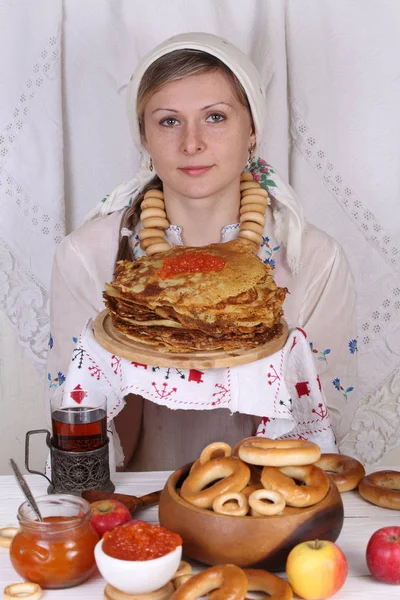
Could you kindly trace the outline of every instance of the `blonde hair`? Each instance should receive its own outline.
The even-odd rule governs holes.
[[[159,58],[150,65],[143,75],[139,86],[136,104],[136,112],[142,139],[144,135],[144,115],[145,107],[151,96],[162,88],[165,84],[182,79],[189,76],[214,71],[220,71],[226,76],[238,101],[247,108],[253,125],[250,106],[245,90],[233,72],[220,60],[216,57],[203,51],[191,49],[184,49],[170,52]],[[141,191],[132,204],[125,212],[122,218],[120,229],[125,228],[134,231],[140,217],[140,207],[144,194],[151,189],[162,190],[162,180],[156,175]],[[127,236],[122,236],[120,240],[116,258],[116,262],[120,260],[134,260],[133,253]]]

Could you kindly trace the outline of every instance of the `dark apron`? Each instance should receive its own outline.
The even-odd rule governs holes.
[[[181,466],[198,458],[204,447],[210,443],[217,441],[228,442],[232,447],[241,439],[254,435],[255,431],[255,418],[250,415],[237,413],[231,414],[228,409],[201,410],[172,410],[166,407],[144,399],[143,410],[142,427],[138,446],[132,459],[125,470],[132,471],[175,470]]]

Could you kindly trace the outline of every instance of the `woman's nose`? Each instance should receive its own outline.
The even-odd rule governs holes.
[[[202,151],[205,147],[205,142],[201,130],[199,126],[195,124],[191,124],[186,126],[183,133],[182,145],[182,149],[184,153],[189,155],[196,154]]]

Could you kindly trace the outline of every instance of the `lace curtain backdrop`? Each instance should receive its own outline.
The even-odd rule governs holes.
[[[13,455],[22,464],[25,431],[43,425],[43,393],[49,329],[49,295],[51,263],[55,248],[65,234],[62,101],[61,90],[61,51],[62,9],[61,0],[40,0],[34,3],[24,0],[17,2],[1,0],[0,5],[0,193],[1,206],[0,229],[0,384],[1,421],[0,429],[2,444],[0,472],[9,473],[8,458]],[[37,450],[39,457],[45,453]]]
[[[45,363],[49,332],[48,302],[51,268],[55,248],[66,232],[77,226],[94,204],[121,182],[131,178],[139,158],[132,146],[125,111],[125,86],[140,57],[163,39],[178,32],[202,30],[224,36],[250,55],[266,81],[271,65],[274,72],[267,96],[269,120],[260,152],[295,188],[305,204],[307,218],[339,241],[348,256],[358,291],[358,341],[348,350],[359,354],[358,407],[353,425],[340,450],[369,464],[399,462],[400,414],[400,218],[399,197],[400,91],[399,41],[400,7],[397,0],[246,0],[204,0],[200,3],[183,0],[148,0],[145,4],[128,0],[35,0],[0,0],[0,195],[2,206],[0,221],[0,369],[1,433],[4,447],[23,464],[24,432],[44,423],[43,399],[46,382]],[[339,395],[354,382],[334,382]],[[8,473],[7,456],[0,456],[0,472]]]

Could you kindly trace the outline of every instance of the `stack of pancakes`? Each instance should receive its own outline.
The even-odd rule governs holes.
[[[144,343],[163,352],[190,352],[198,350],[229,350],[254,348],[282,334],[282,305],[288,289],[277,287],[272,276],[272,268],[261,261],[250,246],[242,241],[236,241],[199,247],[174,247],[170,251],[150,257],[141,257],[136,262],[120,261],[117,266],[114,281],[105,285],[104,298],[115,328],[134,341]]]

